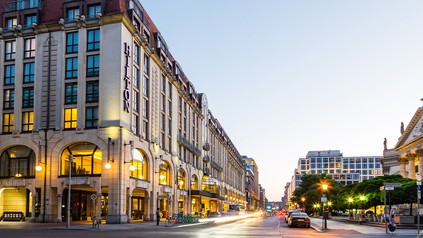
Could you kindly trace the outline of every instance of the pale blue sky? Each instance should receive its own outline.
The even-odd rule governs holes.
[[[276,201],[282,197],[285,184],[290,181],[299,158],[305,156],[309,150],[341,150],[345,156],[382,155],[384,136],[388,141],[388,147],[393,147],[400,135],[400,123],[407,125],[417,108],[423,105],[420,100],[423,96],[423,1],[357,0],[332,1],[236,0],[162,0],[146,1],[140,0],[164,37],[170,50],[198,92],[206,93],[211,111],[219,120],[241,154],[253,157],[259,166],[260,182],[264,187],[269,200]]]

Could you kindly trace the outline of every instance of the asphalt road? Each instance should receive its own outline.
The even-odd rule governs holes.
[[[362,226],[331,222],[329,231],[322,231],[318,229],[294,228],[289,228],[285,222],[283,217],[252,217],[243,219],[237,220],[219,222],[219,220],[207,220],[200,224],[184,224],[167,227],[162,223],[159,227],[152,222],[124,224],[113,224],[101,225],[99,229],[92,229],[91,224],[83,223],[71,224],[71,228],[65,228],[64,223],[60,224],[20,223],[22,222],[4,222],[0,223],[0,238],[15,238],[38,237],[47,238],[51,237],[58,238],[76,237],[101,238],[169,238],[244,238],[262,237],[305,238],[330,237],[347,237],[355,238],[370,237],[374,238],[383,237],[419,237],[414,234],[386,234],[382,232],[363,233],[359,230],[366,228]],[[313,222],[318,225],[320,220],[314,220]]]

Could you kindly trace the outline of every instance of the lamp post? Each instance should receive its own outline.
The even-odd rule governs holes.
[[[351,218],[352,214],[351,209],[351,205],[353,201],[354,200],[350,197],[349,199],[348,197],[349,207],[349,220]]]
[[[322,211],[323,219],[324,219],[324,223],[323,223],[322,224],[322,230],[327,230],[327,215],[325,209],[325,204],[327,200],[326,194],[325,193],[328,188],[328,185],[324,183],[323,182],[322,187],[323,193],[321,198],[321,202],[323,203]],[[322,219],[322,223],[323,221]]]
[[[302,197],[301,199],[303,207],[303,212],[305,212],[305,199],[306,201],[305,197]]]
[[[71,196],[71,183],[72,171],[72,167],[73,155],[70,154],[68,157],[69,163],[69,170],[68,187],[68,191],[67,208],[67,212],[66,227],[69,228],[70,228],[70,214]]]
[[[359,220],[360,222],[359,223],[361,224],[364,211],[363,210],[363,203],[365,199],[366,198],[362,195],[361,197],[360,195],[361,207],[361,212]]]

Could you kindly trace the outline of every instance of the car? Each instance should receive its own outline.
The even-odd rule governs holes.
[[[288,226],[291,227],[295,226],[297,227],[302,226],[306,228],[309,228],[310,226],[310,218],[306,213],[300,212],[292,212],[288,219]]]
[[[210,212],[208,216],[208,217],[212,218],[221,217],[222,216],[220,212]]]
[[[285,222],[288,223],[288,220],[290,216],[293,212],[299,212],[301,211],[291,210],[289,211],[285,214]]]

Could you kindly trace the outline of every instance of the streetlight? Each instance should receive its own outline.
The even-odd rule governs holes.
[[[327,200],[326,194],[325,193],[328,188],[328,185],[324,183],[323,182],[322,187],[323,193],[321,199],[322,204],[323,202],[322,213],[324,221],[324,225],[322,222],[322,230],[327,230],[327,214],[325,210],[325,204]],[[323,220],[322,221],[323,223]]]
[[[305,199],[306,201],[305,197],[302,197],[301,199],[303,206],[303,212],[305,212]]]
[[[364,212],[363,207],[363,203],[365,199],[366,198],[362,195],[361,197],[360,195],[361,207],[361,211],[360,218],[359,221],[360,219],[360,224],[361,224]]]
[[[67,212],[66,227],[69,228],[70,228],[70,214],[71,196],[71,185],[72,167],[73,155],[70,154],[68,157],[69,163],[69,168],[68,189],[68,193],[67,208]]]
[[[349,207],[349,218],[351,218],[352,214],[351,209],[351,205],[353,201],[354,200],[350,197],[349,199],[348,197]]]

